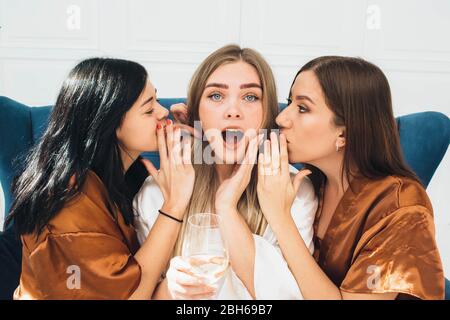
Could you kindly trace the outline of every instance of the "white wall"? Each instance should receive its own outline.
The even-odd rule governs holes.
[[[138,61],[146,66],[153,82],[157,86],[160,97],[185,97],[188,82],[197,65],[212,51],[225,44],[232,42],[255,48],[264,54],[273,67],[278,85],[280,102],[284,100],[293,77],[300,66],[316,56],[333,54],[359,56],[368,59],[381,67],[389,78],[392,88],[395,114],[400,115],[432,109],[450,115],[450,24],[450,0],[340,0],[309,1],[305,0],[152,0],[0,0],[0,94],[33,105],[44,105],[53,103],[62,80],[78,60],[91,56],[108,56],[121,57]],[[448,202],[446,196],[450,187],[450,161],[448,153],[428,188],[435,211],[438,241],[447,273],[450,276],[450,215],[447,211]]]

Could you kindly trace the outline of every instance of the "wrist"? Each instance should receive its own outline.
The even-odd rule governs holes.
[[[230,206],[215,206],[215,208],[216,214],[220,215],[224,215],[237,212],[237,211],[236,207]]]
[[[183,216],[184,216],[185,210],[187,208],[178,207],[180,206],[173,205],[169,203],[164,203],[160,210],[166,213],[171,215],[176,218],[182,220]]]
[[[282,213],[273,217],[268,219],[266,218],[274,233],[282,232],[291,224],[295,224],[295,223],[291,215],[290,211],[286,212],[283,211]]]

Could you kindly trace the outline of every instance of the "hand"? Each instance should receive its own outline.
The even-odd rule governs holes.
[[[249,141],[246,153],[242,163],[240,165],[236,164],[230,178],[224,180],[219,187],[216,193],[215,202],[215,209],[218,214],[232,210],[236,210],[238,201],[248,185],[250,181],[252,169],[256,161],[259,143],[258,142],[262,140],[263,135],[251,137]],[[240,145],[245,148],[245,142]],[[249,137],[244,136],[244,139],[249,139]]]
[[[264,154],[259,154],[258,163],[258,178],[257,191],[258,199],[261,209],[269,224],[275,222],[277,218],[283,217],[283,214],[290,216],[291,207],[295,198],[302,180],[307,175],[312,172],[309,170],[300,170],[292,180],[290,176],[288,158],[287,143],[285,135],[280,134],[280,143],[278,143],[277,136],[273,131],[270,136],[270,140],[264,141]]]
[[[192,266],[188,261],[185,261],[182,257],[178,256],[171,259],[169,268],[166,274],[169,292],[174,299],[182,299],[186,300],[201,299],[208,299],[214,297],[217,292],[217,288],[205,284],[202,278],[196,276],[191,272]]]
[[[172,113],[175,120],[174,128],[179,128],[183,131],[188,133],[192,136],[198,139],[202,140],[202,136],[201,132],[195,131],[195,129],[188,124],[188,107],[183,103],[177,103],[170,106],[170,112]]]
[[[170,111],[173,115],[174,118],[177,123],[187,124],[188,118],[188,108],[186,104],[182,103],[179,103],[171,105],[170,110]]]
[[[164,204],[161,210],[178,218],[182,219],[192,194],[195,178],[195,172],[191,162],[191,153],[192,145],[190,136],[185,136],[181,140],[181,132],[180,128],[174,129],[171,120],[167,120],[167,125],[165,129],[160,125],[157,126],[157,132],[158,146],[160,158],[160,168],[159,172],[148,159],[143,159],[142,161],[148,171],[156,181],[160,188],[164,198]]]

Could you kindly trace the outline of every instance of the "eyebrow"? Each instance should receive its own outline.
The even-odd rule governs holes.
[[[141,107],[150,102],[153,100],[153,96],[151,96],[151,97],[145,100],[141,105]]]
[[[230,88],[227,86],[229,85],[218,83],[209,83],[211,84],[207,84],[205,87],[205,89],[209,87],[216,87],[226,89]]]
[[[315,104],[313,100],[307,96],[303,95],[298,95],[294,98],[297,100],[303,100],[301,99],[307,100],[314,104]]]
[[[146,104],[152,101],[153,100],[153,96],[150,97],[141,104],[141,107]],[[155,96],[157,92],[157,91],[156,87],[155,90]]]
[[[257,88],[263,89],[260,87],[262,86],[256,83],[249,83],[247,84],[242,84],[240,87],[240,89],[252,88],[256,87]]]
[[[205,86],[205,89],[209,87],[216,87],[226,89],[230,88],[229,87],[228,85],[220,83],[210,83]],[[240,89],[252,88],[256,87],[261,89],[261,85],[260,85],[256,83],[249,83],[245,84],[242,84],[240,87]]]

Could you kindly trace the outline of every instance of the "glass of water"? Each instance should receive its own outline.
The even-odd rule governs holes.
[[[225,279],[229,264],[229,257],[223,241],[220,230],[221,217],[219,215],[210,213],[197,213],[190,216],[187,223],[182,249],[182,257],[191,264],[192,268],[191,270],[195,275],[204,280],[206,284],[218,287],[217,292],[219,292]]]

